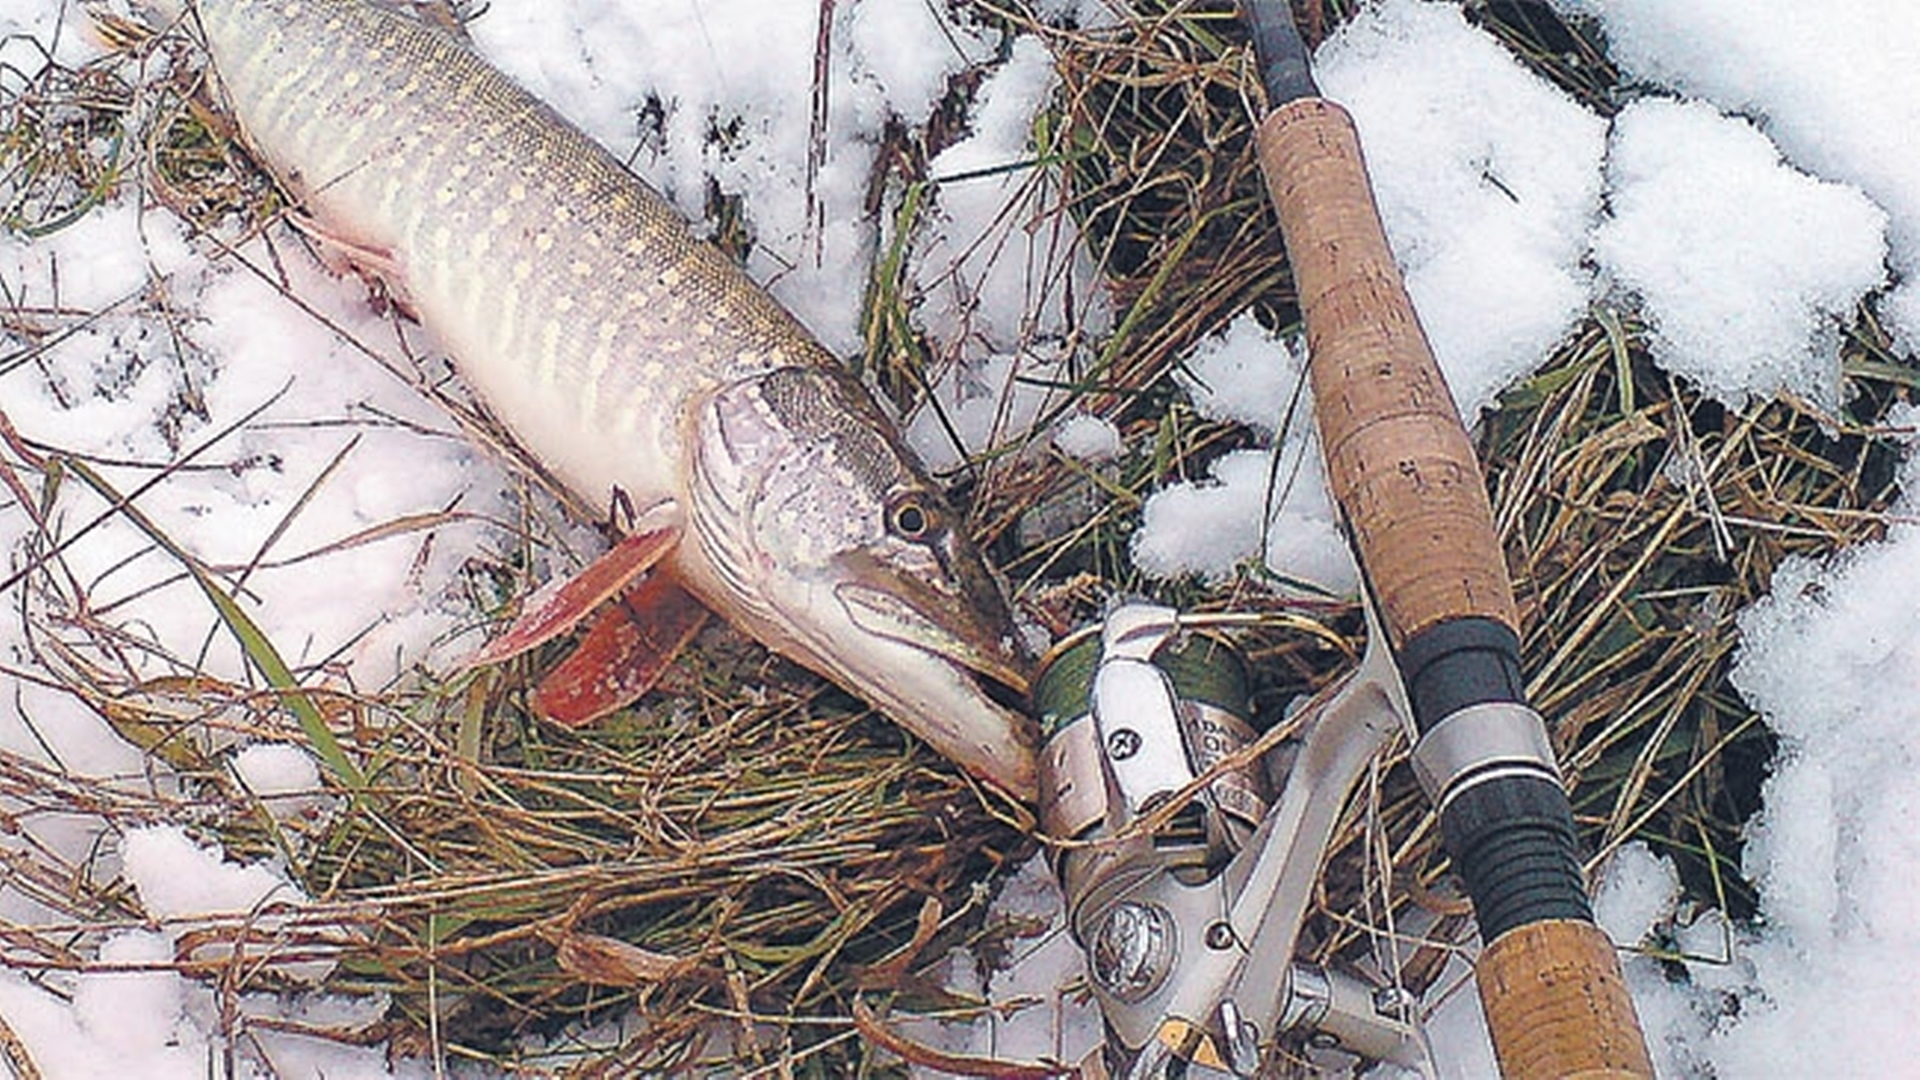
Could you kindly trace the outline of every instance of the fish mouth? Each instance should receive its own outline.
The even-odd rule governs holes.
[[[843,581],[832,590],[849,627],[863,640],[857,659],[846,651],[831,657],[856,690],[891,713],[893,718],[971,774],[987,780],[1018,801],[1031,803],[1038,797],[1038,729],[1025,706],[1028,665],[1013,649],[1010,628],[1004,635],[957,597],[926,611],[914,600],[912,584],[900,589]]]
[[[958,602],[947,608],[945,620],[931,616],[910,600],[897,593],[856,582],[844,582],[833,589],[853,625],[867,633],[917,649],[968,674],[986,696],[1006,709],[1021,711],[1029,686],[1028,662],[1014,650],[1010,633],[1002,634],[982,625]]]
[[[1024,805],[1038,799],[1038,732],[1026,706],[1027,662],[1012,649],[1011,631],[995,633],[993,620],[956,597],[923,612],[915,603],[942,599],[942,593],[911,580],[811,582],[794,591],[763,590],[741,594],[733,590],[743,582],[696,557],[680,566],[683,573],[691,570],[696,593],[717,597],[714,605],[771,647],[836,682],[880,711],[960,769]],[[903,599],[902,591],[927,594]],[[755,602],[770,592],[773,603]]]

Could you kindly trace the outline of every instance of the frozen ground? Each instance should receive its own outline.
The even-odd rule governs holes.
[[[1612,128],[1527,74],[1447,2],[1383,0],[1321,50],[1324,84],[1356,111],[1395,240],[1460,402],[1471,412],[1537,363],[1593,302],[1639,305],[1654,328],[1659,359],[1733,403],[1783,388],[1837,402],[1836,327],[1870,292],[1891,288],[1879,312],[1909,348],[1920,330],[1920,9],[1907,0],[1855,0],[1840,10],[1784,0],[1556,0],[1603,22],[1618,61],[1645,85]],[[0,239],[0,286],[31,323],[11,328],[0,367],[0,407],[25,437],[95,458],[123,491],[190,457],[138,501],[155,522],[206,562],[247,572],[249,610],[309,680],[374,690],[458,646],[460,551],[508,542],[511,482],[411,386],[399,332],[292,246],[253,242],[222,258],[128,188],[119,200],[48,240]],[[1622,945],[1658,931],[1700,957],[1687,984],[1638,957],[1628,963],[1663,1073],[1673,1076],[1904,1075],[1920,1052],[1914,984],[1920,961],[1913,771],[1920,758],[1920,627],[1920,533],[1908,526],[1831,564],[1784,567],[1772,599],[1747,612],[1737,682],[1784,742],[1747,858],[1763,902],[1758,928],[1733,932],[1711,916],[1674,927],[1672,868],[1633,848],[1614,861],[1600,910]],[[782,0],[665,0],[640,7],[573,1],[495,0],[474,29],[481,48],[653,178],[691,213],[703,211],[708,177],[743,200],[758,241],[754,269],[836,349],[854,342],[866,261],[887,236],[863,205],[878,132],[890,113],[917,123],[952,73],[993,53],[992,39],[916,0],[837,4],[826,100],[813,97],[815,6]],[[281,1035],[228,1041],[221,1001],[164,969],[188,917],[296,899],[273,868],[226,865],[170,827],[109,836],[87,820],[41,817],[21,824],[50,849],[123,867],[155,924],[117,933],[101,951],[117,970],[65,980],[0,973],[0,1011],[48,1077],[201,1077],[237,1071],[294,1077],[428,1075],[434,1067]],[[1026,164],[1025,122],[1052,85],[1044,53],[1020,41],[983,91],[972,137],[936,160],[938,232],[913,249],[927,333],[957,365],[944,385],[969,450],[1045,406],[1004,393],[1022,364],[1057,364],[1070,327],[1102,325],[1089,296],[1070,230],[1044,217],[1048,181]],[[1209,481],[1172,487],[1149,504],[1137,556],[1149,571],[1224,576],[1251,562],[1337,590],[1352,583],[1304,432],[1282,425],[1301,358],[1245,321],[1197,352],[1192,390],[1201,407],[1250,423],[1284,449],[1277,472],[1264,454],[1222,460]],[[199,665],[239,680],[245,668],[198,591],[132,528],[113,521],[65,551],[94,611],[156,644],[123,661],[145,677]],[[166,787],[77,700],[45,687],[18,617],[0,622],[0,747],[158,796]],[[1031,1011],[946,1036],[956,1045],[1019,1057],[1084,1050],[1088,1017]],[[92,55],[77,10],[56,0],[0,0],[0,30],[51,42],[69,63]],[[1470,995],[1456,995],[1432,1025],[1442,1076],[1487,1075]],[[1054,937],[1051,953],[993,991],[1054,999],[1073,962]],[[255,790],[296,793],[314,774],[270,753],[238,764]],[[367,1004],[291,998],[242,1002],[241,1009],[347,1023]],[[1075,419],[1053,437],[1068,453],[1112,454],[1112,429]],[[0,891],[0,917],[22,922],[52,915],[13,888]],[[0,495],[0,548],[14,553],[30,522]],[[957,460],[943,428],[909,424],[929,458]],[[73,530],[105,507],[70,491],[62,510]],[[0,57],[31,72],[38,53],[14,37]],[[740,120],[727,153],[705,138],[710,122]],[[143,300],[163,293],[192,349]],[[1044,910],[1045,882],[1029,880],[1018,894]],[[818,155],[810,134],[817,110],[828,136]],[[54,343],[21,361],[30,333]],[[299,306],[270,285],[283,272]]]

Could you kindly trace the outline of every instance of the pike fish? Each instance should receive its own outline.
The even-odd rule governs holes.
[[[754,637],[855,692],[973,774],[1029,800],[1036,787],[1031,722],[1002,704],[987,684],[1019,688],[1023,671],[1001,593],[950,507],[866,390],[782,307],[611,154],[488,63],[458,36],[392,4],[360,0],[146,0],[150,15],[187,28],[209,50],[217,90],[248,143],[332,243],[396,288],[407,308],[445,344],[462,376],[527,451],[591,506],[625,498],[647,521],[668,523],[624,549]]]

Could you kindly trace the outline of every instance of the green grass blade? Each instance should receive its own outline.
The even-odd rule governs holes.
[[[68,458],[63,460],[68,470],[89,485],[188,571],[210,602],[251,663],[297,719],[313,751],[344,786],[356,794],[365,790],[366,776],[344,752],[313,700],[306,694],[270,640],[233,597],[212,578],[203,565],[126,499],[107,479],[82,460]]]

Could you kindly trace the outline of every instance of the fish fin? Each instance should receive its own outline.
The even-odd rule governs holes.
[[[513,625],[463,662],[461,670],[497,663],[518,655],[566,633],[607,600],[621,593],[661,560],[679,540],[680,531],[677,525],[630,533],[577,575],[539,589],[529,600]]]
[[[364,280],[374,292],[376,308],[389,304],[408,318],[418,322],[417,310],[405,286],[404,270],[397,255],[391,249],[365,244],[333,229],[312,214],[297,211],[287,215],[288,221],[310,241],[318,258],[331,273],[341,275],[352,273]]]
[[[372,0],[373,6],[389,10],[411,21],[446,33],[470,48],[473,44],[462,10],[472,6],[459,0]]]
[[[631,588],[597,618],[578,647],[543,679],[535,694],[532,705],[537,715],[568,727],[581,727],[638,699],[658,682],[671,662],[700,629],[711,613],[697,599],[666,577],[655,574]]]

